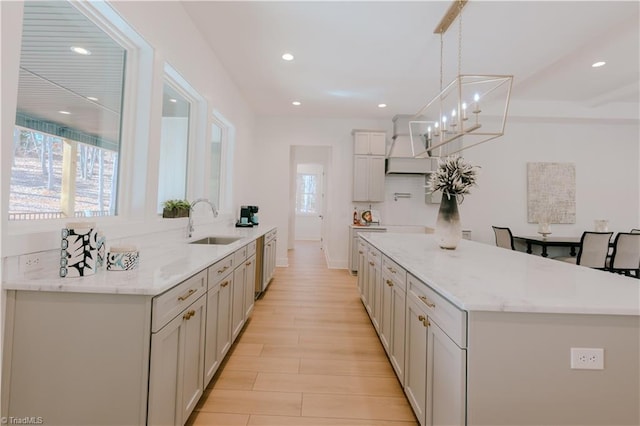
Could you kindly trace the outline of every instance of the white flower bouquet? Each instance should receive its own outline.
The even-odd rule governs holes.
[[[439,166],[437,170],[431,174],[427,186],[431,193],[440,190],[450,199],[453,196],[461,195],[470,193],[470,188],[476,184],[477,174],[477,168],[459,156],[453,155],[439,161]]]

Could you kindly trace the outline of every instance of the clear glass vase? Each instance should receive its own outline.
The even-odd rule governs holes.
[[[436,223],[435,235],[439,245],[442,248],[451,250],[456,249],[458,244],[462,237],[462,231],[459,214],[457,197],[454,195],[443,194]]]

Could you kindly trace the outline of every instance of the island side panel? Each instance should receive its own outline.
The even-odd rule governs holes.
[[[542,424],[569,425],[640,425],[640,317],[633,316],[489,312],[469,312],[468,325],[467,425],[538,425]],[[588,348],[604,348],[604,370],[578,370],[570,368],[570,351],[571,347]]]
[[[145,424],[148,375],[151,306],[150,296],[40,292],[34,291],[11,291],[11,318],[7,317],[7,327],[11,327],[11,341],[5,342],[5,356],[10,372],[3,390],[7,410],[3,415],[15,418],[40,417],[45,424],[58,425],[82,424],[87,425]]]

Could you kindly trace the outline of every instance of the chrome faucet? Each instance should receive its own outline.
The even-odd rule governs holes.
[[[189,209],[188,221],[187,234],[187,238],[191,238],[194,230],[193,223],[192,212],[196,204],[202,202],[206,202],[211,208],[214,218],[218,217],[218,211],[212,202],[205,198],[200,198],[192,202]]]

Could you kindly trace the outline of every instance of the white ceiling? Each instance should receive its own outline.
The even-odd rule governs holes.
[[[414,114],[439,91],[440,69],[440,36],[432,32],[450,5],[450,1],[361,1],[355,2],[321,1],[257,2],[182,1],[184,7],[257,114],[324,117],[349,117],[390,119],[395,114]],[[586,107],[605,105],[610,102],[639,102],[640,56],[640,2],[590,1],[490,1],[471,0],[463,10],[461,70],[463,74],[514,74],[512,101],[570,101]],[[444,36],[444,85],[457,74],[459,24],[457,19]],[[295,54],[295,61],[285,62],[280,58],[285,51]],[[597,60],[608,61],[606,66],[594,70],[590,65]],[[303,103],[297,108],[290,103],[295,99]],[[378,103],[387,103],[387,109],[377,108]]]

